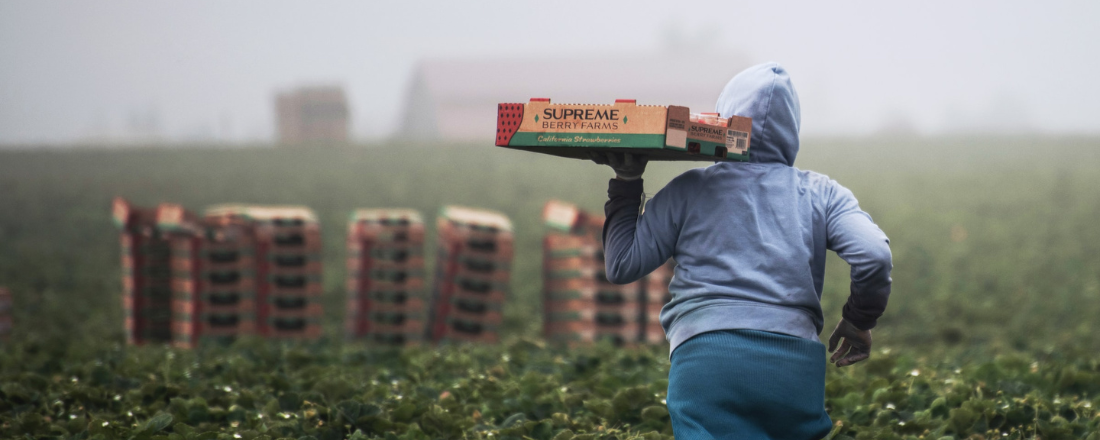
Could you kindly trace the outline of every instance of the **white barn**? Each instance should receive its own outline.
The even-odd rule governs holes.
[[[401,137],[492,143],[495,135],[497,104],[503,102],[522,103],[533,97],[551,98],[552,102],[573,103],[613,103],[615,99],[636,99],[638,104],[669,105],[686,105],[694,112],[712,112],[719,93],[731,77],[749,65],[745,57],[726,51],[709,51],[686,54],[655,54],[648,56],[616,56],[581,58],[546,58],[422,61],[415,70],[398,133]]]

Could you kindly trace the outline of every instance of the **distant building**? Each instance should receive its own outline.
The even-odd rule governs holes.
[[[695,112],[712,112],[718,95],[732,76],[749,66],[747,58],[730,51],[660,53],[649,56],[615,56],[584,58],[552,58],[461,60],[430,60],[421,62],[414,72],[398,134],[405,138],[417,138],[492,142],[496,126],[497,104],[504,102],[526,102],[533,97],[545,97],[560,103],[613,103],[615,99],[636,99],[638,104],[667,105],[685,105]]]
[[[276,114],[279,143],[294,145],[317,143],[344,143],[348,141],[349,125],[349,113],[346,95],[342,87],[325,86],[321,87],[303,87],[276,95]]]

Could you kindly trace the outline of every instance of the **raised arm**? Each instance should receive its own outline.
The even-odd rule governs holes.
[[[662,203],[666,197],[656,196],[646,204],[646,213],[639,215],[643,190],[641,180],[627,181],[612,179],[609,183],[608,195],[609,199],[605,205],[605,220],[603,236],[607,279],[613,283],[622,284],[633,282],[647,275],[672,257],[679,228],[672,222],[667,207]]]
[[[605,219],[603,235],[607,280],[617,284],[626,284],[642,278],[666,262],[673,254],[683,214],[683,199],[672,195],[675,180],[655,195],[646,205],[645,214],[640,214],[644,184],[640,178],[641,170],[635,170],[636,174],[624,171],[621,157],[617,162],[613,157],[609,164],[616,169],[618,177],[609,181],[608,200],[605,205]],[[599,164],[609,162],[595,159]]]

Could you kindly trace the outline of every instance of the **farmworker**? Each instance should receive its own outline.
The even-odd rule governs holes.
[[[841,367],[869,358],[872,343],[871,330],[886,307],[891,285],[891,257],[888,238],[861,208],[851,191],[823,174],[792,168],[799,148],[800,107],[798,97],[786,70],[775,62],[751,67],[732,78],[720,95],[715,108],[723,118],[735,115],[753,118],[749,163],[725,162],[683,173],[654,195],[641,210],[646,157],[619,153],[592,155],[595,162],[612,166],[617,176],[609,182],[604,238],[607,278],[620,285],[638,280],[673,257],[677,264],[669,289],[673,297],[659,315],[672,349],[667,401],[676,439],[744,438],[815,439],[828,435],[832,423],[824,408],[825,346],[817,339],[825,324],[820,304],[827,250],[833,250],[851,266],[850,293],[840,321],[829,339],[830,361]]]

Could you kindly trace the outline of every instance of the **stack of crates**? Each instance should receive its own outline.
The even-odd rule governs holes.
[[[606,339],[618,346],[634,344],[641,341],[644,330],[644,307],[643,298],[645,279],[622,285],[612,283],[607,279],[602,242],[602,230],[605,220],[604,216],[586,215],[583,228],[589,231],[588,234],[596,237],[600,246],[598,269],[588,272],[594,274],[596,291],[594,320],[596,325],[596,339]]]
[[[209,208],[205,214],[206,221],[223,222],[237,221],[253,230],[255,243],[254,249],[255,329],[260,336],[278,339],[315,339],[320,337],[323,311],[320,299],[322,293],[321,274],[321,253],[322,247],[319,223],[313,211],[306,207],[284,206],[223,205]]]
[[[8,288],[0,287],[0,340],[6,340],[10,337],[13,327],[12,312],[13,314],[13,298]]]
[[[549,341],[567,344],[580,344],[605,339],[616,345],[630,345],[638,342],[657,343],[664,337],[659,321],[654,318],[656,333],[648,325],[650,311],[655,309],[658,316],[661,307],[667,302],[667,282],[661,285],[664,274],[671,275],[667,264],[642,280],[623,285],[613,284],[606,277],[602,239],[603,217],[581,211],[575,205],[553,200],[545,205],[543,216],[545,223],[551,230],[544,239],[544,335]]]
[[[552,200],[545,205],[543,212],[544,222],[553,230],[544,237],[543,274],[544,283],[543,314],[544,336],[551,342],[569,344],[592,343],[596,338],[596,325],[594,317],[597,297],[594,273],[603,268],[602,248],[597,234],[587,227],[586,215],[574,205]]]
[[[172,280],[172,335],[174,346],[191,349],[204,341],[231,342],[239,336],[253,334],[256,330],[256,262],[254,255],[256,245],[253,228],[236,218],[210,219],[197,219],[178,205],[160,205],[157,214],[158,228],[163,231],[170,231]]]
[[[378,344],[399,346],[416,344],[423,340],[427,325],[427,288],[424,256],[425,226],[419,211],[405,209],[362,209],[354,211],[349,220],[347,243],[347,314],[345,320],[347,339],[363,339]]]
[[[169,241],[156,226],[156,210],[136,208],[122,198],[114,198],[112,206],[113,218],[120,231],[122,273],[122,299],[125,318],[126,339],[128,344],[167,343],[171,341],[171,277]]]
[[[496,212],[453,206],[447,206],[441,209],[437,222],[438,240],[438,258],[435,269],[436,275],[433,286],[429,338],[432,342],[475,342],[494,343],[499,341],[499,332],[503,319],[503,308],[510,284],[511,264],[514,252],[514,239],[511,221],[505,216]]]
[[[638,341],[642,331],[641,282],[619,285],[609,282],[606,276],[602,244],[603,217],[583,212],[574,205],[552,200],[545,205],[543,213],[544,221],[552,230],[544,240],[544,334],[550,341],[568,344],[589,343],[605,338],[617,345],[631,344]]]

